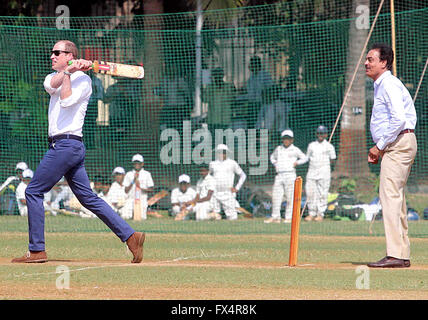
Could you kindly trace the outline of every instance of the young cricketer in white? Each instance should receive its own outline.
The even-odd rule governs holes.
[[[227,220],[236,220],[238,216],[236,208],[240,206],[236,198],[236,194],[242,186],[246,179],[246,175],[239,165],[236,161],[227,157],[227,153],[230,151],[227,145],[219,144],[216,149],[217,155],[218,158],[210,163],[210,171],[216,182],[216,191],[214,194],[214,211],[219,214],[223,207]],[[239,175],[239,179],[236,185],[234,186],[235,175]]]
[[[179,187],[173,189],[171,193],[171,197],[172,213],[176,218],[175,220],[183,220],[187,214],[194,211],[194,207],[191,202],[196,196],[196,191],[190,187],[190,177],[185,174],[180,175],[178,180],[179,184]]]
[[[293,131],[287,129],[282,132],[281,136],[283,144],[277,147],[271,155],[270,159],[276,170],[277,174],[274,183],[272,193],[272,213],[271,217],[263,222],[268,223],[280,223],[281,221],[280,210],[284,195],[287,203],[284,223],[291,223],[294,191],[294,184],[296,177],[296,172],[295,167],[304,163],[307,161],[305,154],[297,147],[293,145],[294,137]]]
[[[331,161],[337,158],[333,145],[326,140],[327,134],[327,128],[324,126],[319,126],[316,132],[317,136],[317,140],[308,144],[307,155],[306,155],[309,161],[309,167],[306,178],[306,183],[305,188],[309,215],[305,219],[305,221],[323,221],[324,213],[327,208],[327,202],[331,178]]]
[[[128,195],[128,200],[133,205],[128,205],[126,206],[129,212],[122,213],[126,216],[133,216],[133,212],[135,196],[135,186],[138,185],[141,190],[140,204],[141,202],[141,215],[142,219],[147,219],[147,211],[148,205],[147,201],[149,192],[153,191],[154,183],[152,178],[151,173],[143,169],[144,160],[143,155],[137,154],[133,156],[132,161],[134,165],[134,169],[126,173],[124,180],[125,191]]]

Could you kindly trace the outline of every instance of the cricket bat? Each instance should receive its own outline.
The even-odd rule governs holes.
[[[106,74],[114,76],[126,77],[131,78],[140,79],[144,78],[144,67],[142,66],[131,65],[115,63],[111,62],[100,61],[94,60],[92,66],[92,70],[97,73]],[[68,64],[71,65],[73,61],[69,61]]]
[[[245,218],[253,218],[253,214],[244,208],[240,207],[235,208],[237,209],[237,211],[241,212]]]
[[[152,206],[153,205],[163,198],[168,195],[168,191],[164,190],[161,190],[161,191],[152,196],[148,201],[148,206]]]
[[[133,220],[137,221],[141,221],[142,217],[141,216],[141,190],[139,187],[135,186],[135,192],[134,205],[133,216]]]

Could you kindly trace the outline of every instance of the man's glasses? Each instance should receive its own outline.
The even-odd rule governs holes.
[[[53,55],[58,56],[62,53],[69,53],[71,52],[60,50],[53,50],[52,49],[51,54],[55,54]]]

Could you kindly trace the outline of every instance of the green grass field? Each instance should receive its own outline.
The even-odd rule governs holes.
[[[198,222],[176,222],[164,219],[151,219],[140,223],[130,222],[133,227],[147,232],[143,264],[129,264],[131,257],[125,245],[98,220],[69,217],[47,217],[46,224],[47,251],[50,261],[44,264],[30,265],[11,264],[9,260],[26,252],[28,241],[26,217],[1,216],[0,221],[0,299],[273,299],[428,299],[428,221],[409,222],[412,250],[412,267],[408,269],[369,270],[370,290],[356,289],[357,268],[365,263],[383,258],[385,250],[382,222],[376,222],[373,229],[375,236],[368,236],[368,222],[343,222],[327,221],[320,223],[310,223],[302,222],[299,248],[298,267],[288,268],[289,225],[265,225],[262,220],[253,220]],[[57,266],[66,266],[70,272],[70,289],[57,290],[56,283],[59,276],[56,272]]]

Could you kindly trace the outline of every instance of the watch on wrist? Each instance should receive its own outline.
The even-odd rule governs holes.
[[[63,71],[65,75],[71,76],[73,74],[67,71]]]

